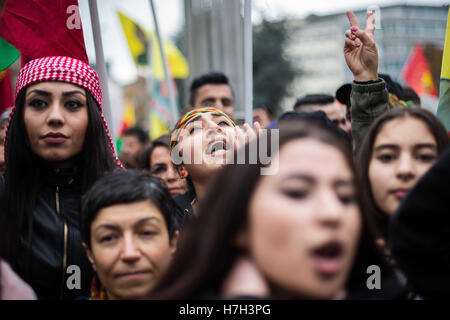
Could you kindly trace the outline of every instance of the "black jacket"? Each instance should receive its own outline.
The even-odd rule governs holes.
[[[390,234],[392,254],[414,288],[422,296],[426,299],[431,298],[448,299],[450,294],[450,215],[448,201],[450,186],[450,149],[448,146],[436,164],[422,177],[404,199],[391,221]]]
[[[187,217],[195,217],[196,215],[192,207],[189,192],[187,192],[187,193],[179,195],[175,195],[173,198],[176,204],[176,211],[177,229],[181,232],[183,228],[186,216]]]
[[[20,244],[16,259],[11,262],[13,268],[35,291],[39,299],[73,299],[78,296],[88,294],[90,289],[90,283],[94,274],[81,243],[80,227],[81,219],[80,209],[81,205],[80,201],[81,195],[80,179],[74,170],[49,171],[43,174],[44,178],[37,187],[38,191],[35,207],[33,211],[32,228],[32,236],[29,240],[28,225],[25,226],[20,237]],[[77,272],[80,276],[80,289],[73,288],[77,283]],[[67,268],[74,265],[79,267],[79,273],[76,267]],[[3,184],[3,179],[0,179],[0,184]]]

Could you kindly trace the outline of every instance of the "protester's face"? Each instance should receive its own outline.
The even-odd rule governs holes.
[[[333,121],[336,125],[347,133],[349,134],[351,130],[351,126],[349,122],[347,121],[344,108],[341,107],[335,103],[334,103],[323,106],[318,110],[322,110],[326,113],[328,118]]]
[[[171,195],[180,194],[184,194],[187,190],[186,179],[180,177],[180,176],[172,161],[169,149],[163,146],[156,146],[152,151],[150,159],[151,166],[150,169],[151,174],[160,178],[165,181]]]
[[[133,157],[137,157],[140,152],[142,151],[145,146],[139,140],[136,136],[132,135],[124,135],[122,138],[122,143],[121,153],[125,154],[125,155]]]
[[[279,168],[278,174],[265,176],[261,180],[250,203],[249,212],[250,228],[249,232],[251,253],[257,264],[278,293],[283,292],[288,295],[306,298],[328,299],[335,298],[343,289],[352,264],[359,237],[361,222],[359,207],[356,200],[354,177],[341,152],[334,147],[309,138],[293,140],[282,147],[281,152],[273,161],[278,162]]]
[[[221,110],[231,117],[233,116],[234,106],[234,100],[232,91],[229,85],[223,84],[207,84],[198,88],[194,102],[194,108],[201,107],[214,107]]]
[[[67,162],[80,153],[84,145],[86,129],[88,124],[88,116],[85,90],[75,85],[62,82],[42,82],[30,86],[26,90],[24,113],[24,122],[29,145],[32,151],[41,158],[46,161],[56,164],[62,164]]]
[[[258,122],[261,126],[261,127],[266,128],[269,124],[271,121],[269,113],[263,108],[253,109],[253,120]]]
[[[87,249],[88,256],[101,282],[105,288],[109,299],[136,299],[145,298],[162,274],[168,267],[176,247],[177,233],[170,242],[166,223],[162,214],[158,208],[149,201],[142,201],[128,204],[119,204],[104,208],[100,211],[90,227],[91,237],[91,249]]]
[[[387,214],[393,214],[397,209],[402,199],[415,184],[430,168],[436,160],[438,156],[437,144],[435,139],[423,121],[409,117],[403,118],[395,119],[385,124],[376,137],[372,150],[372,154],[369,166],[369,178],[372,192],[375,202],[380,209]]]
[[[202,179],[205,177],[209,177],[212,172],[222,167],[226,164],[226,158],[233,152],[235,136],[234,128],[230,122],[225,116],[212,113],[201,113],[186,124],[179,137],[179,142],[177,146],[180,149],[183,156],[183,164],[189,174],[193,180]]]

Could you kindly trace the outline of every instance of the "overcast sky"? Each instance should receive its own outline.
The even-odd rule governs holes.
[[[376,5],[380,6],[392,4],[418,4],[439,5],[448,4],[449,0],[384,0],[253,0],[255,10],[262,9],[267,17],[272,18],[277,18],[281,16],[294,17],[303,17],[313,13],[316,14],[326,14],[351,9],[351,10],[365,8],[371,5]],[[254,14],[253,19],[257,18]]]
[[[111,63],[111,72],[114,79],[121,84],[132,82],[136,76],[136,68],[132,60],[116,11],[120,10],[149,30],[155,29],[150,9],[149,0],[98,0],[103,45],[106,59]],[[326,14],[336,12],[366,8],[370,5],[376,5],[381,6],[391,4],[417,4],[440,5],[448,4],[450,0],[405,0],[401,1],[393,0],[252,0],[253,10],[252,19],[253,23],[258,23],[263,15],[269,19],[276,19],[284,17],[295,18],[305,17],[310,14]],[[164,38],[171,39],[180,31],[184,24],[184,0],[154,0],[160,28]],[[95,54],[89,14],[88,0],[79,0],[80,9],[88,54],[91,61],[95,61]]]

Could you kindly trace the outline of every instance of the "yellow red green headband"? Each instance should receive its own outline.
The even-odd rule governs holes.
[[[181,132],[184,127],[188,124],[191,119],[200,114],[206,113],[210,113],[218,115],[223,116],[234,126],[236,126],[234,122],[227,114],[220,110],[212,107],[206,107],[202,108],[196,109],[188,113],[180,120],[176,126],[172,135],[170,146],[171,150],[171,152],[178,142],[178,139]]]

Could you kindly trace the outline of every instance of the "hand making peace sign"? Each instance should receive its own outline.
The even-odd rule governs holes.
[[[355,81],[365,82],[378,79],[378,51],[374,39],[374,32],[375,28],[374,23],[374,16],[372,12],[367,12],[366,25],[366,29],[362,31],[356,17],[352,11],[347,11],[347,15],[351,28],[345,32],[345,39],[344,54],[346,62],[353,74]]]

